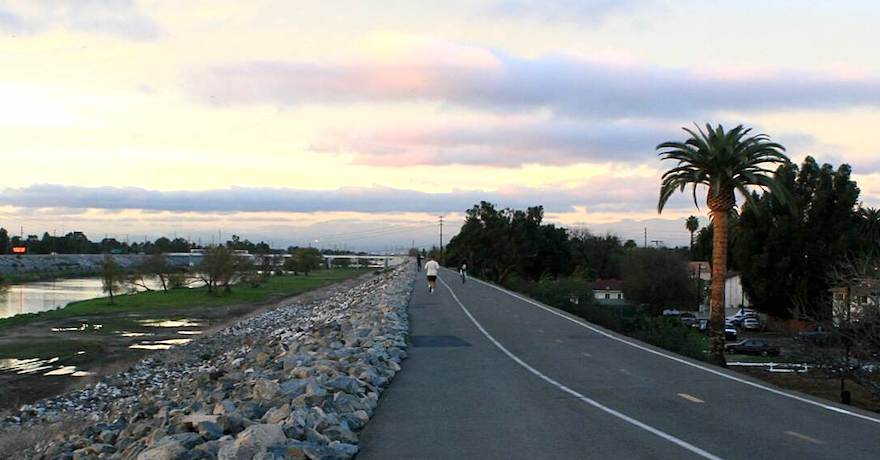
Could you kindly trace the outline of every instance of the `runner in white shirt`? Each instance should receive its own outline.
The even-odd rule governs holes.
[[[428,292],[433,293],[436,288],[436,282],[438,274],[440,267],[439,263],[432,259],[430,259],[426,262],[425,267],[428,285]]]

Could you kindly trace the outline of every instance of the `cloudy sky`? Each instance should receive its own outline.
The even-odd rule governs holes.
[[[454,234],[465,210],[481,199],[516,208],[543,203],[550,221],[641,240],[645,226],[651,239],[681,245],[688,239],[681,219],[701,212],[680,196],[658,217],[656,203],[662,167],[653,148],[660,142],[683,138],[681,127],[696,122],[744,123],[784,144],[795,162],[810,154],[823,162],[852,164],[866,204],[880,206],[880,151],[872,137],[880,122],[880,58],[874,46],[880,41],[880,6],[872,1],[739,0],[726,2],[639,0],[448,0],[444,2],[331,0],[311,2],[253,0],[248,2],[176,1],[96,0],[0,0],[0,157],[0,226],[27,233],[77,230],[131,239],[175,234],[207,241],[219,232],[272,241],[278,246],[318,241],[318,245],[371,249],[430,244],[437,240],[437,215],[446,216],[445,236]]]

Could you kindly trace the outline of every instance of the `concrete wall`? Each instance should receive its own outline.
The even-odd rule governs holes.
[[[0,273],[50,272],[79,271],[98,271],[104,258],[104,254],[83,254],[76,255],[0,255]],[[136,266],[142,263],[146,256],[142,255],[113,255],[112,257],[123,267],[127,268]]]

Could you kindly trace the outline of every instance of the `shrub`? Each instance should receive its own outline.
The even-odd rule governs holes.
[[[707,345],[706,337],[674,318],[650,316],[638,307],[630,305],[600,305],[596,303],[589,285],[585,280],[577,278],[543,279],[537,282],[528,281],[518,277],[510,277],[505,284],[506,288],[516,291],[541,302],[580,317],[592,323],[656,346],[691,358],[705,360]]]

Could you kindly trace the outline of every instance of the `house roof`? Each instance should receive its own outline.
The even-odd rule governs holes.
[[[618,279],[610,279],[604,280],[600,279],[593,282],[590,287],[594,290],[622,290],[623,286],[623,281]]]
[[[711,267],[708,261],[692,261],[688,262],[689,270],[693,273],[702,272],[711,273]]]

